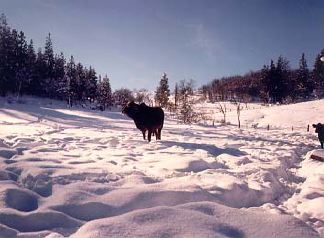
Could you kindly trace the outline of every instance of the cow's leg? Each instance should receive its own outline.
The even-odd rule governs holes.
[[[159,138],[158,130],[156,128],[154,131],[156,138],[157,141]]]
[[[145,136],[146,132],[145,130],[142,130],[143,137],[144,141],[146,138],[146,134]]]
[[[323,148],[323,146],[324,142],[322,140],[321,145],[322,150]]]
[[[148,140],[150,143],[151,139],[152,131],[150,130],[148,130]]]
[[[159,128],[158,131],[157,135],[158,133],[158,139],[161,140],[161,134],[162,128]]]

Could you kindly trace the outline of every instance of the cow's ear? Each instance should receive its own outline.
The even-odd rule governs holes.
[[[312,125],[314,129],[315,128],[318,126],[315,124]]]

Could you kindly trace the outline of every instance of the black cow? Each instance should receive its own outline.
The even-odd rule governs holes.
[[[145,104],[146,103],[136,104],[134,101],[130,102],[123,108],[122,113],[133,119],[137,128],[142,131],[144,140],[146,139],[145,136],[146,131],[148,131],[148,139],[149,143],[151,140],[151,136],[152,134],[156,136],[156,140],[160,140],[161,138],[161,131],[163,127],[164,119],[164,113],[161,107],[150,107]]]
[[[321,144],[321,148],[323,149],[324,141],[324,124],[319,123],[317,124],[313,124],[314,129],[315,127],[315,132],[318,133],[318,138]]]

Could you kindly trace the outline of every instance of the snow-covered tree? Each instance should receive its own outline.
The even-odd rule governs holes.
[[[60,86],[64,80],[65,74],[65,70],[66,60],[64,57],[63,53],[61,51],[60,55],[55,55],[54,62],[53,76],[55,80],[55,86],[54,88],[55,92],[54,98],[61,99],[63,99],[63,97],[60,93]]]
[[[101,109],[103,110],[107,110],[105,109],[108,108],[113,105],[113,100],[111,87],[109,77],[108,79],[107,75],[99,82],[98,86],[98,90],[97,99]]]
[[[313,73],[313,78],[315,83],[315,87],[317,91],[318,91],[320,95],[318,96],[324,96],[324,63],[321,59],[323,56],[324,58],[324,49],[323,49],[320,54],[317,55],[315,61]]]
[[[174,95],[174,104],[175,110],[177,108],[179,99],[179,90],[178,83],[175,84]]]
[[[18,101],[21,93],[21,90],[27,82],[26,80],[28,72],[27,64],[28,58],[28,51],[27,53],[28,48],[25,36],[23,32],[20,32],[17,37],[17,41],[15,46],[16,50],[15,61],[16,61],[15,68],[16,76],[15,74],[16,87],[17,99]]]
[[[193,80],[188,81],[184,80],[181,80],[179,84],[179,97],[178,101],[179,109],[179,114],[178,116],[181,121],[186,124],[190,124],[196,120],[196,114],[193,109],[193,97],[192,99],[193,93]]]
[[[45,85],[43,85],[47,97],[53,98],[54,97],[56,93],[57,83],[55,80],[54,75],[54,54],[53,45],[51,37],[51,36],[50,32],[46,38],[46,39],[44,51],[44,59],[46,64],[45,76],[44,81],[45,79]]]
[[[30,42],[27,47],[27,59],[26,66],[27,70],[26,75],[26,83],[23,88],[25,93],[33,94],[33,88],[30,86],[32,82],[35,77],[35,69],[36,59],[36,55],[34,47],[33,42],[31,39]]]
[[[97,78],[95,69],[90,66],[90,67],[86,74],[86,93],[85,95],[88,100],[89,98],[91,102],[92,101],[95,99],[97,91]]]
[[[73,55],[72,57],[71,55],[70,61],[67,63],[65,73],[64,79],[61,85],[60,91],[61,91],[65,98],[70,108],[71,107],[72,107],[74,103],[76,96],[75,91],[76,93],[77,88],[76,75],[76,68]]]
[[[159,85],[157,88],[155,98],[156,103],[160,105],[162,107],[166,107],[168,104],[169,97],[170,95],[170,91],[168,83],[168,79],[166,74],[165,72],[160,80]]]
[[[308,69],[307,64],[304,53],[303,53],[301,58],[299,62],[299,69],[297,70],[296,87],[297,95],[302,98],[306,98],[307,97],[312,93],[313,89],[313,84],[311,80],[310,74]]]

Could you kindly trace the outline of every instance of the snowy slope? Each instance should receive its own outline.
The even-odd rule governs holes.
[[[242,111],[245,122],[259,124],[258,128],[244,127],[240,130],[234,125],[188,125],[182,125],[173,120],[166,120],[161,141],[145,142],[131,120],[118,112],[102,112],[77,109],[69,110],[60,102],[46,100],[28,99],[25,104],[9,104],[1,98],[0,110],[0,237],[214,237],[317,237],[324,236],[323,208],[324,204],[324,163],[310,158],[309,152],[319,147],[315,132],[306,132],[305,125],[323,121],[324,109],[324,100],[284,106],[265,107],[249,105],[252,109]],[[270,124],[277,127],[268,131],[260,125]],[[205,104],[207,108],[217,111],[215,105]],[[227,116],[235,124],[236,114]],[[300,130],[291,131],[291,122]]]
[[[244,127],[250,127],[252,126],[262,128],[266,128],[268,125],[272,128],[281,128],[290,129],[293,127],[298,130],[306,130],[308,125],[310,125],[324,119],[322,115],[324,115],[324,100],[319,100],[313,101],[288,105],[277,105],[263,106],[260,104],[241,104],[242,111],[241,112],[241,125]],[[213,104],[211,103],[202,103],[198,104],[197,108],[202,109],[208,114],[208,117],[216,122],[220,121],[224,118],[221,112],[220,114],[218,103]],[[231,103],[221,103],[222,106],[226,106],[227,110],[226,117],[226,121],[232,124],[238,125],[237,119],[236,106]]]

